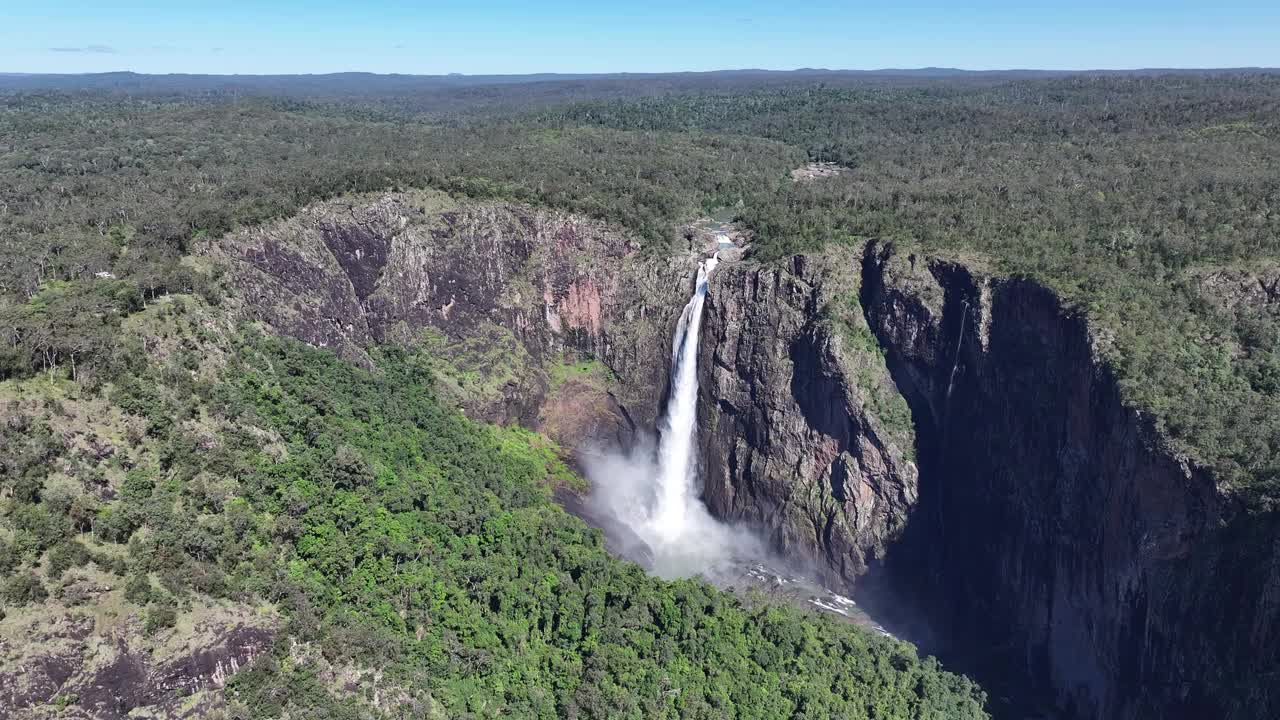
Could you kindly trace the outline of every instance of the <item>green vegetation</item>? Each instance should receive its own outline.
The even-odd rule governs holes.
[[[478,715],[632,717],[687,716],[869,716],[880,702],[886,717],[950,716],[952,710],[975,714],[966,682],[941,675],[895,643],[875,641],[855,628],[811,620],[787,610],[746,611],[728,596],[696,582],[664,584],[604,554],[599,535],[548,502],[546,463],[510,450],[516,439],[499,437],[436,405],[413,357],[389,351],[382,359],[380,377],[369,376],[314,350],[266,340],[253,349],[266,356],[240,368],[242,399],[289,442],[289,461],[263,466],[252,503],[274,516],[295,516],[299,522],[281,603],[314,608],[320,624],[312,629],[321,642],[339,636],[355,663],[379,662],[410,686],[424,685],[451,717],[468,710]],[[325,457],[335,447],[352,447],[367,466],[362,482],[319,482],[313,468],[334,464]],[[250,703],[263,702],[271,685],[252,673],[236,685]],[[322,416],[304,398],[321,396],[328,400]],[[284,503],[293,499],[307,508],[290,512]],[[935,703],[932,685],[946,698]]]
[[[979,260],[996,271],[1040,280],[1087,317],[1129,400],[1150,415],[1180,450],[1262,511],[1280,505],[1280,309],[1260,302],[1235,302],[1215,273],[1259,273],[1280,258],[1280,77],[1239,75],[925,81],[695,78],[438,89],[414,98],[355,88],[278,90],[286,99],[182,92],[41,92],[0,96],[0,596],[11,615],[51,602],[93,602],[67,583],[91,566],[120,580],[126,611],[159,639],[207,599],[275,603],[288,619],[275,652],[233,680],[234,712],[247,716],[376,716],[376,703],[334,687],[319,665],[357,674],[378,670],[381,689],[430,717],[981,717],[979,691],[902,645],[780,608],[748,608],[698,582],[661,583],[605,555],[598,534],[549,503],[549,486],[577,482],[542,436],[468,422],[445,401],[485,401],[528,373],[505,330],[426,342],[419,353],[375,347],[372,374],[318,351],[235,327],[216,307],[227,292],[215,268],[187,256],[194,243],[345,193],[414,187],[563,208],[624,226],[656,254],[680,246],[683,222],[728,208],[753,235],[751,254],[762,262],[874,238]],[[855,378],[889,432],[910,433],[906,405],[885,381],[882,359],[853,300],[831,310],[835,329],[864,361]],[[550,366],[550,385],[610,380],[594,362]],[[816,182],[792,183],[787,172],[809,160],[841,163],[842,173]]]
[[[467,335],[451,339],[438,331],[429,328],[419,333],[418,341],[433,360],[433,372],[445,397],[464,407],[484,407],[501,401],[508,385],[522,385],[532,373],[537,372],[536,363],[526,348],[509,330],[493,323],[484,323]]]
[[[867,325],[858,296],[858,287],[854,288],[833,300],[824,313],[845,344],[847,352],[845,356],[854,366],[852,374],[871,415],[878,419],[884,428],[904,452],[909,460],[915,460],[915,429],[909,406],[894,384],[888,370],[884,350]]]
[[[595,358],[578,359],[574,362],[562,357],[558,361],[550,364],[547,370],[550,387],[552,391],[559,389],[566,383],[570,381],[582,382],[606,388],[617,380],[607,366]]]
[[[179,261],[194,237],[287,215],[319,197],[393,187],[432,187],[463,195],[508,198],[570,209],[625,225],[657,251],[676,240],[680,222],[729,206],[754,233],[753,255],[765,260],[861,238],[911,241],[928,252],[981,254],[1000,272],[1030,276],[1050,286],[1090,318],[1131,402],[1149,412],[1179,448],[1263,508],[1280,498],[1280,368],[1277,315],[1251,306],[1225,313],[1201,288],[1205,271],[1280,257],[1280,79],[1272,75],[1063,77],[1043,79],[890,80],[831,75],[820,81],[764,76],[610,80],[462,88],[441,80],[411,98],[394,94],[391,80],[362,90],[342,77],[327,86],[277,79],[253,85],[252,93],[280,93],[289,99],[184,96],[165,83],[140,84],[139,95],[41,93],[0,95],[0,292],[7,336],[1,370],[11,376],[65,364],[94,369],[120,315],[166,292],[196,292],[214,300],[215,285]],[[791,183],[786,172],[807,159],[839,162],[847,171],[819,182]],[[124,285],[108,285],[95,274],[110,273]]]
[[[0,485],[0,523],[6,530],[4,603],[16,607],[46,599],[46,582],[34,571],[90,564],[120,577],[127,611],[142,619],[142,632],[159,638],[210,599],[273,603],[288,618],[274,652],[235,677],[230,687],[231,713],[253,718],[318,713],[341,717],[377,717],[376,706],[325,681],[317,663],[355,673],[378,668],[377,687],[429,717],[787,717],[982,718],[982,695],[968,680],[946,673],[906,645],[791,609],[743,606],[731,596],[697,581],[662,582],[604,552],[601,535],[551,502],[550,488],[574,480],[547,441],[526,430],[479,425],[437,401],[430,356],[392,347],[374,350],[377,372],[364,371],[323,350],[245,330],[229,332],[215,309],[189,296],[168,298],[132,316],[124,332],[145,332],[154,351],[145,355],[125,341],[108,367],[130,369],[92,388],[45,375],[0,384],[9,401],[3,439],[12,452]],[[104,416],[91,439],[74,435],[78,420],[93,411]],[[119,448],[105,458],[72,446],[96,446],[118,433]],[[65,487],[53,475],[64,471],[78,481]]]
[[[718,132],[765,137],[805,148],[810,159],[841,162],[847,171],[822,181],[764,188],[744,205],[739,218],[756,232],[755,256],[766,261],[858,237],[908,241],[928,252],[983,254],[1000,272],[1031,277],[1055,289],[1110,341],[1103,344],[1129,401],[1150,413],[1183,454],[1213,469],[1221,480],[1262,510],[1280,504],[1280,413],[1280,311],[1253,306],[1225,313],[1198,280],[1207,270],[1280,257],[1280,78],[1266,75],[1217,77],[1078,77],[1018,82],[828,85],[588,103],[542,112],[547,121],[572,125],[584,122],[617,130]]]

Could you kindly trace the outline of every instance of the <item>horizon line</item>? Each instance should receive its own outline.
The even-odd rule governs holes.
[[[654,76],[747,73],[770,74],[875,74],[920,73],[991,74],[1028,73],[1061,74],[1181,72],[1280,72],[1280,66],[1172,66],[1106,67],[1063,69],[1020,67],[977,69],[949,66],[858,68],[836,68],[801,67],[784,69],[768,68],[722,68],[707,70],[637,71],[629,70],[594,72],[552,71],[485,73],[448,72],[444,73],[381,72],[351,69],[321,72],[271,72],[249,73],[197,72],[141,72],[127,69],[77,72],[0,71],[0,77],[87,77],[117,75],[130,75],[142,77],[172,77],[176,76],[252,78],[267,77],[320,77],[346,75],[363,75],[377,77],[431,78],[525,78],[544,77],[603,78],[623,76]]]

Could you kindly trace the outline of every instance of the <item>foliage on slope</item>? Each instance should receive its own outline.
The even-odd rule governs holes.
[[[1004,272],[1037,278],[1088,315],[1130,401],[1153,416],[1181,452],[1212,469],[1258,508],[1280,503],[1280,416],[1272,410],[1280,400],[1280,326],[1275,312],[1254,306],[1223,314],[1199,278],[1217,266],[1253,266],[1280,255],[1280,81],[1265,74],[1218,77],[1082,77],[992,84],[940,83],[916,85],[816,86],[586,103],[541,113],[546,122],[570,125],[585,123],[617,130],[723,132],[772,138],[806,149],[811,158],[845,164],[845,171],[820,181],[767,189],[752,197],[739,216],[756,233],[755,256],[773,260],[829,243],[874,238],[912,243],[927,251],[984,256]]]
[[[697,581],[663,583],[605,553],[599,534],[551,503],[549,483],[567,473],[550,448],[520,431],[478,425],[436,401],[428,358],[389,348],[377,354],[378,372],[369,374],[321,350],[231,327],[210,307],[187,295],[169,298],[123,320],[125,335],[112,368],[72,384],[63,372],[0,384],[14,402],[4,427],[8,457],[0,487],[0,560],[6,605],[20,613],[63,591],[62,574],[93,566],[123,582],[128,606],[158,638],[208,598],[273,603],[289,618],[273,653],[232,679],[228,715],[239,717],[301,716],[374,717],[409,710],[434,717],[810,717],[929,718],[983,717],[980,691],[902,644],[785,608],[746,609],[730,596]]]

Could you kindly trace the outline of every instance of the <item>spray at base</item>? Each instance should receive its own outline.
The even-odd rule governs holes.
[[[724,573],[732,573],[738,559],[759,556],[763,549],[759,541],[748,532],[725,525],[712,517],[699,497],[696,452],[697,397],[698,391],[697,357],[704,302],[710,277],[719,260],[714,256],[701,261],[694,291],[681,316],[672,341],[671,388],[668,404],[659,426],[660,438],[657,448],[643,442],[625,455],[605,454],[585,463],[594,489],[592,501],[621,521],[649,546],[653,573],[668,578],[702,575],[712,579]]]
[[[788,602],[805,605],[885,632],[858,609],[853,601],[808,578],[809,573],[769,552],[762,540],[746,529],[728,525],[713,518],[700,498],[697,455],[698,350],[703,308],[710,277],[719,260],[714,256],[701,262],[694,291],[683,311],[673,337],[670,396],[659,426],[660,436],[656,449],[652,441],[640,441],[626,453],[600,452],[582,457],[593,490],[589,499],[597,519],[607,519],[626,528],[628,538],[636,538],[646,546],[640,549],[629,539],[619,543],[625,553],[646,565],[653,574],[669,579],[700,576],[721,587],[754,588]]]

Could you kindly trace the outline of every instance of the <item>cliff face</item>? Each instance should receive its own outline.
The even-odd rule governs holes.
[[[1116,381],[1093,347],[1086,322],[1065,311],[1052,293],[1034,283],[991,276],[965,266],[870,245],[864,257],[795,258],[785,270],[724,264],[709,293],[702,379],[707,502],[717,514],[763,524],[784,547],[815,549],[835,573],[852,578],[867,569],[930,619],[939,647],[962,670],[973,673],[998,697],[1007,686],[1021,701],[1036,695],[1081,718],[1273,717],[1280,697],[1280,525],[1275,516],[1249,516],[1206,475],[1167,451],[1147,417],[1124,405]],[[857,325],[842,333],[832,299],[854,291],[893,380],[866,384],[876,354],[857,342]],[[919,480],[904,435],[893,438],[892,406],[866,390],[896,386],[910,404]]]
[[[1253,685],[1250,678],[1280,665],[1280,538],[1275,517],[1248,517],[1201,471],[1169,453],[1147,417],[1124,405],[1115,379],[1094,348],[1084,319],[1065,312],[1053,294],[1030,282],[985,276],[959,264],[900,256],[887,248],[868,248],[863,296],[871,325],[888,351],[890,366],[916,411],[921,436],[923,519],[912,558],[935,568],[933,589],[947,599],[932,610],[954,633],[956,646],[1003,648],[1003,663],[1045,681],[1047,691],[1077,716],[1103,718],[1258,716],[1257,710],[1277,708],[1276,683]],[[909,583],[925,591],[930,582]]]
[[[765,529],[779,549],[822,558],[834,573],[850,581],[865,571],[868,561],[883,554],[887,542],[898,534],[917,498],[917,471],[910,458],[913,439],[908,417],[858,307],[857,257],[849,252],[834,251],[822,256],[794,258],[789,268],[769,268],[731,261],[722,263],[712,278],[705,311],[701,350],[700,417],[705,418],[701,437],[705,499],[714,514]]]
[[[1016,718],[1018,700],[1037,696],[1079,718],[1262,717],[1280,714],[1280,524],[1275,515],[1249,515],[1205,473],[1170,452],[1145,416],[1126,405],[1082,318],[1065,311],[1053,293],[1033,283],[991,275],[971,264],[925,257],[873,245],[797,257],[777,268],[740,260],[732,250],[711,279],[701,340],[699,414],[705,500],[716,515],[757,526],[786,551],[815,557],[834,578],[871,580],[929,619],[936,650],[985,683]],[[442,388],[477,417],[541,428],[570,448],[589,442],[627,442],[636,429],[654,427],[664,393],[672,335],[701,248],[671,259],[645,259],[631,240],[607,227],[564,214],[507,204],[461,204],[435,194],[401,194],[319,204],[294,219],[224,238],[204,251],[230,269],[235,311],[364,364],[377,341],[426,346],[438,361]],[[1222,273],[1205,277],[1206,286],[1239,286],[1239,302],[1273,302],[1273,285]]]
[[[567,214],[512,204],[459,203],[441,194],[419,192],[330,201],[312,206],[294,218],[223,238],[203,250],[227,266],[241,313],[316,346],[331,347],[350,360],[369,365],[368,349],[378,342],[427,346],[438,360],[442,388],[474,416],[496,423],[517,422],[544,430],[570,447],[582,442],[624,442],[637,427],[653,427],[667,363],[664,351],[695,265],[694,256],[650,260],[641,257],[637,243],[604,225]]]

